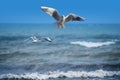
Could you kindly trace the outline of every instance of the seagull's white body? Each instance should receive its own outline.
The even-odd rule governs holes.
[[[48,7],[42,6],[41,9],[45,12],[47,13],[55,19],[58,21],[56,23],[59,28],[64,28],[64,23],[71,21],[84,21],[86,19],[82,17],[81,17],[71,13],[72,14],[70,14],[65,17],[64,15],[62,16],[59,15],[56,9]]]
[[[56,22],[57,26],[63,28],[64,26],[65,21],[65,17],[63,16],[61,16],[59,21]]]

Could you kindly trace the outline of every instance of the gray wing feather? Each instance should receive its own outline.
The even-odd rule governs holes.
[[[41,9],[45,12],[49,14],[51,16],[58,21],[60,19],[60,15],[58,13],[56,9],[48,7],[43,7],[42,5]]]
[[[54,11],[52,15],[54,18],[55,19],[58,21],[59,21],[60,17],[57,11]]]
[[[74,14],[69,14],[67,17],[66,15],[65,22],[74,21],[84,21],[84,18],[76,15]]]

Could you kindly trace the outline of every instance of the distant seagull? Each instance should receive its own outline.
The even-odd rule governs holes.
[[[64,15],[60,16],[57,11],[56,9],[48,7],[42,6],[41,5],[41,9],[45,12],[49,14],[51,16],[56,20],[58,21],[56,23],[59,28],[64,28],[64,23],[71,21],[84,21],[86,19],[80,16],[76,16],[78,15],[72,13],[70,14],[65,17]]]
[[[46,37],[43,38],[45,41],[52,42],[52,39],[48,37]]]
[[[34,42],[40,42],[42,41],[35,36],[33,36],[31,38],[33,43]]]
[[[45,41],[52,42],[52,39],[48,38],[50,37],[45,37],[40,39],[35,36],[32,36],[31,38],[33,43],[34,42],[41,42]]]

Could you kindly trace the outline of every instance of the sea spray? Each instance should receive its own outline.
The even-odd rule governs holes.
[[[90,72],[84,71],[69,71],[65,72],[61,71],[54,71],[52,72],[50,71],[46,73],[42,73],[44,74],[40,73],[36,72],[37,73],[32,73],[18,74],[4,74],[0,75],[0,79],[8,78],[9,79],[13,78],[16,79],[33,79],[40,80],[44,80],[52,78],[54,79],[59,78],[65,78],[63,77],[70,78],[95,78],[96,77],[101,78],[115,76],[120,76],[120,71],[107,71],[103,70],[99,69],[101,70],[91,71]]]
[[[83,41],[73,41],[75,42],[70,42],[71,44],[84,46],[89,48],[96,47],[107,46],[108,45],[115,44],[115,41],[111,41],[101,42],[95,42]]]

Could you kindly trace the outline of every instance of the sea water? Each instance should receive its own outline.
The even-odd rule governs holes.
[[[19,23],[1,23],[0,26],[0,80],[119,80],[120,78],[120,24],[67,24],[65,28],[61,29],[57,28],[54,24],[45,24]],[[32,42],[31,38],[29,37],[34,36],[35,36],[39,38],[46,37],[50,37],[52,40],[52,42],[35,42],[37,43]]]

